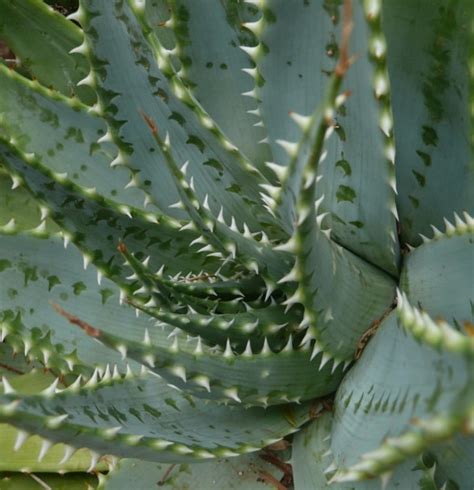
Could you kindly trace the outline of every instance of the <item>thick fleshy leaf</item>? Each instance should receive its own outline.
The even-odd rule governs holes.
[[[63,318],[54,311],[51,303],[74,304],[77,310],[89,314],[95,319],[106,318],[113,326],[117,321],[121,325],[138,321],[129,307],[119,305],[120,292],[114,284],[106,280],[99,286],[97,282],[97,272],[92,270],[84,271],[81,253],[71,246],[65,250],[59,239],[41,239],[26,235],[0,235],[0,266],[1,273],[0,300],[2,333],[13,346],[17,345],[19,336],[23,344],[21,348],[25,353],[37,357],[49,367],[55,367],[63,371],[73,368],[76,363],[104,367],[108,363],[121,363],[120,356],[98,344],[69,325]]]
[[[255,408],[246,410],[240,408],[215,405],[198,400],[169,386],[163,381],[152,375],[130,376],[111,376],[109,371],[99,382],[95,376],[83,387],[73,386],[55,393],[25,396],[13,393],[0,395],[0,418],[28,432],[36,433],[54,442],[62,442],[75,447],[88,447],[100,454],[104,453],[161,462],[176,462],[236,455],[254,451],[280,439],[285,435],[293,432],[308,419],[310,406],[306,405],[279,407],[264,409]]]
[[[89,1],[82,4],[80,15],[86,37],[85,52],[89,55],[92,65],[92,85],[96,86],[103,110],[116,135],[116,140],[124,153],[123,158],[131,161],[131,167],[139,170],[142,183],[146,180],[150,181],[149,192],[162,211],[171,213],[169,206],[176,203],[179,199],[175,186],[151,131],[150,124],[169,136],[175,157],[180,166],[189,161],[189,177],[193,176],[194,184],[200,203],[204,201],[205,194],[209,194],[209,205],[216,217],[222,204],[226,219],[233,215],[239,225],[246,223],[251,229],[260,228],[251,205],[259,202],[259,184],[264,179],[246,163],[240,159],[236,150],[231,148],[215,133],[211,119],[200,109],[192,110],[197,103],[188,94],[185,87],[178,87],[183,98],[183,102],[175,95],[171,86],[180,83],[178,78],[169,82],[159,68],[151,46],[144,36],[137,18],[127,3],[119,0],[108,2]]]
[[[269,475],[275,481],[280,481],[282,473],[280,469],[264,460],[258,453],[233,458],[219,459],[214,461],[195,464],[182,464],[174,466],[147,462],[136,460],[122,460],[116,469],[110,473],[98,489],[111,490],[126,490],[130,488],[152,488],[157,485],[164,490],[177,490],[181,489],[208,490],[213,488],[225,490],[268,490]]]
[[[79,45],[83,36],[79,28],[43,2],[39,0],[23,0],[19,2],[12,2],[8,0],[1,0],[0,5],[0,38],[7,42],[10,48],[21,61],[22,68],[26,68],[33,77],[37,79],[45,86],[54,88],[67,96],[76,95],[86,103],[92,103],[95,98],[93,92],[90,88],[76,85],[87,73],[87,64],[84,60],[72,56],[69,51]]]
[[[6,424],[0,424],[0,436],[2,443],[0,447],[0,472],[4,471],[43,472],[59,472],[64,473],[86,471],[90,469],[92,456],[91,452],[85,449],[80,450],[74,454],[70,454],[69,458],[64,458],[67,454],[66,446],[58,444],[53,447],[49,447],[49,442],[37,436],[33,436]],[[36,371],[20,376],[8,376],[9,386],[18,391],[25,394],[32,394],[37,393],[51,385],[55,378],[51,374]],[[104,461],[94,466],[96,470],[103,471],[108,469],[108,465]],[[45,448],[49,448],[48,452],[44,453]]]
[[[345,360],[353,358],[359,346],[359,340],[369,328],[379,322],[390,309],[393,302],[395,283],[390,277],[332,241],[327,237],[317,220],[315,211],[311,210],[303,222],[299,225],[294,242],[297,256],[297,261],[293,271],[299,286],[294,296],[305,306],[305,313],[309,325],[307,337],[316,339],[316,348],[327,352],[333,356]]]
[[[17,490],[20,488],[23,490],[37,490],[46,485],[50,488],[54,488],[54,490],[83,490],[89,485],[93,488],[97,483],[97,479],[95,475],[81,474],[81,473],[61,475],[59,474],[40,474],[0,473],[0,483],[2,490]]]
[[[397,242],[391,108],[385,64],[384,41],[380,26],[380,3],[376,2],[353,2],[352,17],[354,27],[350,40],[350,54],[357,56],[347,73],[341,88],[349,97],[337,111],[329,115],[335,136],[327,141],[319,172],[318,197],[325,195],[324,207],[330,214],[333,237],[345,247],[392,274],[397,275],[399,251]],[[276,163],[284,166],[298,148],[293,148],[301,138],[301,131],[287,114],[295,112],[297,122],[306,124],[303,116],[310,116],[323,99],[326,85],[341,53],[341,34],[343,23],[342,2],[324,2],[320,0],[292,3],[281,0],[271,0],[265,3],[261,20],[252,28],[258,32],[259,44],[252,52],[258,71],[264,82],[256,91],[256,96],[262,100],[261,111]],[[294,212],[285,217],[285,227],[289,232],[294,225]],[[299,37],[294,36],[294,25],[298,25]],[[304,47],[298,40],[304,38]]]
[[[441,228],[444,218],[467,211],[474,214],[474,172],[472,146],[472,81],[469,72],[468,56],[472,56],[472,35],[473,3],[469,0],[453,2],[442,0],[413,2],[409,0],[390,0],[383,2],[383,26],[387,41],[388,65],[392,94],[396,143],[396,161],[397,184],[400,192],[397,202],[400,216],[401,234],[404,241],[414,245],[421,243],[419,233],[427,235],[430,231],[430,224]]]
[[[421,462],[410,459],[398,467],[393,474],[385,479],[374,479],[370,481],[341,483],[337,482],[329,483],[336,469],[332,464],[333,460],[331,449],[331,432],[333,417],[330,413],[325,413],[294,436],[291,462],[294,476],[295,490],[305,490],[310,489],[327,490],[401,490],[439,490],[440,487],[436,486],[434,479],[433,471]]]
[[[0,226],[8,225],[13,220],[17,229],[26,230],[31,230],[36,229],[41,232],[41,226],[45,218],[46,209],[42,210],[40,205],[34,199],[32,195],[23,188],[16,188],[20,181],[11,178],[0,166]],[[45,230],[53,232],[58,230],[51,220],[47,220],[44,224]]]
[[[32,82],[4,67],[0,67],[0,108],[1,118],[0,131],[6,138],[15,142],[15,146],[26,153],[34,153],[44,166],[51,171],[68,178],[77,184],[88,189],[95,189],[96,193],[116,203],[139,208],[144,211],[148,209],[143,203],[146,197],[143,191],[129,185],[132,178],[128,169],[121,167],[111,167],[110,164],[115,157],[116,151],[110,143],[99,144],[98,139],[106,133],[107,128],[103,120],[88,111],[87,107],[75,100],[71,100],[43,87],[36,82]]]
[[[388,471],[396,464],[427,449],[437,437],[443,439],[461,428],[465,415],[457,416],[460,404],[459,395],[472,391],[472,363],[455,354],[440,352],[417,342],[411,335],[407,335],[397,323],[394,311],[383,323],[358,362],[341,384],[336,397],[334,423],[331,441],[331,449],[338,472],[336,476],[340,481],[362,479]],[[468,402],[471,406],[473,401],[471,396]],[[411,374],[416,372],[416,380]],[[383,443],[389,445],[385,450]]]
[[[200,396],[265,405],[269,403],[283,403],[289,399],[310,399],[334,391],[342,376],[342,364],[333,374],[332,364],[321,365],[321,355],[312,361],[308,349],[296,349],[290,341],[286,350],[277,354],[270,351],[267,345],[235,357],[232,350],[215,350],[181,340],[181,345],[175,344],[179,339],[169,335],[174,327],[164,331],[150,323],[146,316],[136,317],[132,308],[119,305],[120,289],[104,277],[99,287],[97,283],[97,272],[92,270],[83,271],[83,261],[80,253],[73,246],[65,250],[58,240],[48,239],[42,240],[20,235],[0,236],[0,249],[3,262],[1,293],[4,328],[13,335],[22,333],[30,349],[38,343],[39,356],[51,356],[51,364],[61,361],[41,344],[42,338],[51,336],[51,343],[61,345],[68,354],[75,348],[81,363],[92,365],[119,362],[120,357],[112,351],[102,347],[92,340],[98,340],[141,363],[145,363],[167,378],[169,382],[195,392]],[[84,329],[91,337],[68,324],[67,320],[55,311],[51,304],[56,304],[79,319],[79,327],[83,321],[92,326]],[[23,305],[32,305],[26,311]]]
[[[116,206],[111,202],[104,199],[47,170],[33,155],[26,155],[3,142],[0,146],[0,157],[8,167],[9,171],[21,176],[35,197],[43,205],[50,209],[52,218],[64,231],[65,240],[73,242],[80,247],[89,262],[93,261],[100,271],[122,281],[125,273],[122,256],[117,247],[120,242],[125,241],[128,247],[143,260],[149,253],[152,257],[150,266],[156,270],[165,264],[170,274],[185,272],[198,272],[203,269],[203,264],[209,265],[218,261],[214,259],[207,259],[204,254],[190,253],[190,242],[197,238],[196,234],[188,230],[177,231],[180,227],[178,222],[161,217],[160,221],[153,215],[143,214],[126,206]]]
[[[474,480],[474,467],[471,463],[474,452],[474,435],[458,435],[440,445],[432,447],[430,452],[436,460],[437,466],[436,478],[440,485],[447,482],[447,488],[460,488],[458,489],[468,488]]]
[[[395,284],[392,278],[377,268],[331,240],[331,231],[325,228],[324,220],[327,213],[321,213],[321,198],[315,202],[318,185],[316,174],[322,149],[320,145],[318,154],[314,155],[306,162],[302,176],[304,185],[300,192],[297,207],[297,221],[295,233],[284,248],[296,254],[296,262],[294,268],[281,281],[297,282],[296,292],[285,302],[290,307],[295,303],[302,303],[305,307],[305,315],[302,325],[308,327],[306,340],[316,339],[313,349],[314,354],[323,351],[328,356],[344,360],[352,359],[360,346],[358,341],[366,331],[380,322],[391,308],[393,301]]]
[[[267,144],[258,143],[266,137],[266,131],[258,125],[261,120],[258,116],[258,102],[253,98],[242,94],[250,94],[259,81],[253,78],[253,62],[239,47],[252,41],[252,34],[241,26],[252,18],[252,6],[231,0],[217,3],[210,1],[195,2],[187,0],[177,2],[167,2],[170,11],[161,23],[157,22],[159,15],[153,15],[153,10],[163,10],[163,5],[158,6],[154,1],[147,1],[147,15],[151,16],[149,24],[157,26],[155,32],[161,40],[171,30],[175,39],[174,44],[167,46],[179,58],[180,68],[178,73],[203,107],[229,138],[260,170],[265,171],[263,163],[271,158]]]
[[[466,223],[456,217],[456,227],[448,224],[444,235],[438,232],[434,235],[433,239],[420,246],[407,256],[401,280],[401,288],[406,293],[411,304],[425,311],[433,318],[437,320],[444,320],[453,325],[463,333],[467,333],[467,329],[474,324],[474,226],[471,219],[466,216]]]
[[[29,372],[33,369],[42,366],[38,363],[32,362],[23,354],[22,349],[17,350],[13,348],[4,341],[0,343],[0,376],[5,375],[17,374],[21,375]]]

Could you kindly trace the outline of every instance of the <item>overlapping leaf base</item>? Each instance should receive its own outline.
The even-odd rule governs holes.
[[[143,486],[254,488],[293,486],[297,489],[467,489],[474,479],[472,461],[474,422],[474,191],[473,180],[474,8],[469,0],[402,1],[394,0],[247,0],[82,0],[69,21],[40,0],[0,1],[0,36],[16,54],[14,65],[0,64],[0,417],[0,470],[37,475],[48,472],[99,472],[99,488],[123,488],[129,480]],[[293,439],[292,453],[261,457],[251,454],[267,446],[287,448]],[[117,457],[125,458],[114,472]]]

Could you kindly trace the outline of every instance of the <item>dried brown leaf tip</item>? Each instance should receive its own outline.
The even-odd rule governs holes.
[[[80,318],[69,313],[57,304],[51,302],[51,304],[55,311],[65,318],[72,324],[76,325],[84,331],[88,335],[92,337],[101,337],[101,331],[95,328],[88,323],[80,319]]]

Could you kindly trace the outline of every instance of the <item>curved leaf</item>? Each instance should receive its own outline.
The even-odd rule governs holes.
[[[467,0],[453,2],[442,0],[424,0],[416,3],[409,0],[391,0],[383,2],[383,26],[387,41],[388,67],[392,94],[396,140],[396,170],[399,193],[397,204],[400,216],[401,234],[403,241],[416,245],[420,243],[419,233],[430,234],[430,225],[442,227],[444,217],[465,211],[474,213],[474,169],[471,143],[473,130],[470,109],[472,102],[472,93],[468,61],[468,50],[472,48],[472,33],[473,3]]]
[[[430,468],[425,466],[422,461],[417,461],[410,459],[399,466],[393,474],[377,479],[361,482],[329,482],[337,469],[332,463],[333,458],[331,450],[331,429],[333,422],[333,416],[329,413],[325,413],[320,417],[309,424],[294,436],[291,462],[293,467],[294,475],[295,490],[317,489],[349,490],[395,490],[399,489],[408,490],[418,490],[422,488],[426,490],[441,490],[435,483],[433,472]]]
[[[0,5],[0,36],[9,46],[15,54],[21,61],[22,66],[30,72],[32,76],[48,87],[52,87],[68,96],[76,95],[85,103],[93,103],[95,97],[89,87],[77,86],[77,82],[87,74],[87,63],[82,59],[70,55],[69,51],[76,47],[81,41],[83,35],[76,25],[68,21],[60,14],[40,0],[23,0],[19,2],[12,2],[8,0],[1,0]]]
[[[240,408],[215,405],[204,402],[166,385],[164,381],[152,375],[130,376],[111,376],[109,371],[100,381],[93,377],[84,387],[73,386],[55,393],[25,396],[15,393],[0,395],[0,418],[28,432],[36,433],[54,442],[59,441],[75,447],[88,447],[97,452],[161,462],[178,462],[236,455],[252,452],[278,440],[290,433],[307,420],[309,405],[264,409],[254,408],[246,410]]]

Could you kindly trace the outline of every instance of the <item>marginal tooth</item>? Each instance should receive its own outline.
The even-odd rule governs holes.
[[[226,346],[225,350],[223,354],[224,358],[225,358],[229,359],[234,357],[234,354],[229,339],[227,339]]]
[[[201,355],[203,352],[201,336],[200,338],[198,335],[197,342],[194,352],[194,355]]]
[[[57,390],[57,386],[59,382],[59,378],[56,378],[49,386],[40,393],[43,396],[47,397],[51,397],[55,394]]]
[[[115,158],[111,161],[110,166],[111,167],[113,168],[117,166],[126,165],[126,159],[125,154],[121,151],[119,151],[119,152]]]
[[[21,448],[29,436],[30,435],[26,432],[22,430],[18,430],[16,436],[15,442],[13,450],[16,452]]]
[[[298,267],[295,265],[290,271],[290,272],[283,277],[278,281],[278,285],[286,282],[297,282],[299,279],[299,274]]]
[[[467,231],[467,224],[462,220],[461,219],[457,213],[454,213],[455,223],[456,228],[459,230],[463,231]]]
[[[132,217],[131,210],[129,206],[122,205],[118,207],[118,210],[131,219]]]
[[[243,24],[243,28],[244,27],[249,30],[258,38],[259,38],[265,25],[265,19],[263,15],[261,18],[256,21],[252,22],[247,22]],[[253,3],[260,3],[261,0],[258,2],[251,2]]]
[[[100,455],[95,452],[91,451],[91,460],[89,468],[85,471],[88,473],[91,473],[96,467],[100,457]]]
[[[386,156],[390,163],[395,164],[396,151],[395,147],[393,143],[391,143],[387,145],[385,151]]]
[[[259,186],[267,192],[274,200],[280,195],[281,191],[281,187],[268,184],[260,184]]]
[[[261,117],[261,114],[260,107],[255,108],[257,109],[249,110],[245,111],[249,114],[254,115],[258,117]]]
[[[394,201],[391,205],[390,203],[390,208],[389,206],[390,211],[397,221],[399,220],[398,211],[395,203]]]
[[[82,7],[79,7],[76,11],[68,15],[66,18],[69,20],[77,22],[82,25],[85,15],[84,10]]]
[[[99,144],[104,143],[112,143],[113,141],[113,136],[110,130],[111,129],[108,129],[103,136],[100,137],[97,141]]]
[[[325,353],[323,353],[321,360],[320,367],[319,365],[319,370],[322,370],[325,365],[330,361],[333,359],[329,354]]]
[[[240,233],[240,231],[237,226],[236,221],[233,215],[231,218],[231,222],[230,229],[235,232],[238,233]]]
[[[98,368],[95,368],[93,374],[84,386],[86,388],[90,388],[95,387],[98,383],[98,379],[99,373]]]
[[[190,230],[196,230],[196,227],[193,221],[189,221],[188,223],[180,228],[179,231]],[[184,210],[184,205],[183,208]]]
[[[76,449],[68,445],[65,445],[64,448],[64,453],[63,457],[59,462],[59,464],[60,466],[65,464],[72,456],[76,450]]]
[[[431,227],[433,231],[433,238],[435,239],[442,238],[444,236],[442,232],[437,228],[433,225],[431,225]]]
[[[169,368],[169,371],[177,377],[180,378],[185,384],[187,381],[186,371],[185,368],[182,366],[176,365]]]
[[[332,473],[334,473],[338,468],[335,460],[322,472],[326,475]]]
[[[130,180],[125,186],[124,189],[135,188],[136,188],[140,185],[139,184],[138,176],[134,175]]]
[[[146,354],[148,355],[144,355],[143,358],[142,358],[145,363],[152,368],[156,367],[155,366],[155,359],[154,355],[150,354]]]
[[[260,319],[256,319],[253,323],[245,323],[241,328],[244,332],[249,333],[253,332],[256,328],[258,326],[259,320]],[[249,305],[243,304],[247,307]]]
[[[69,54],[78,54],[85,55],[87,54],[89,50],[88,47],[87,42],[85,39],[80,45],[74,48],[69,51]],[[69,19],[69,15],[67,18]]]
[[[107,428],[100,431],[101,436],[104,438],[109,440],[114,438],[123,427],[121,426],[117,426],[115,427]]]
[[[258,71],[256,67],[254,68],[244,68],[240,71],[242,71],[248,74],[253,78],[256,79],[257,75],[258,75]]]
[[[331,372],[331,374],[333,374],[338,366],[345,361],[341,360],[343,359],[338,360],[334,358],[334,361],[333,366]]]
[[[43,438],[41,445],[39,453],[37,459],[38,462],[41,462],[52,445],[52,442],[48,440],[44,439]]]
[[[16,175],[11,175],[12,183],[11,189],[14,190],[21,186],[22,184],[22,179],[20,176]]]
[[[468,227],[468,229],[474,231],[474,219],[468,212],[464,211],[463,213],[464,219]]]
[[[388,82],[387,77],[381,74],[376,77],[376,78],[374,82],[374,88],[376,97],[379,98],[383,95],[385,95],[388,91]]]
[[[16,229],[16,224],[15,219],[12,218],[7,224],[1,227],[2,231],[6,232],[6,233],[10,232],[14,232]]]
[[[284,243],[273,248],[275,249],[273,250],[296,253],[297,243],[294,234],[291,239]]]
[[[66,250],[68,246],[72,239],[72,238],[71,234],[68,233],[63,231],[62,233],[64,245],[64,247]]]
[[[199,249],[197,252],[198,253],[210,252],[214,252],[215,251],[214,247],[210,244],[207,245]]]
[[[282,304],[286,306],[285,312],[289,311],[290,309],[293,305],[298,303],[302,303],[302,295],[300,289],[298,288],[293,294],[292,296],[291,296],[285,301]]]
[[[189,246],[192,246],[196,244],[204,244],[206,243],[206,239],[202,236],[197,237],[197,238],[190,242]]]
[[[217,219],[219,222],[226,225],[226,223],[224,219],[223,208],[222,206],[221,206]]]
[[[445,224],[445,233],[449,236],[455,234],[456,230],[455,226],[445,218],[443,220]]]
[[[248,357],[252,357],[253,356],[252,347],[251,349],[251,344],[250,340],[248,340],[246,346],[246,347],[243,353],[242,352],[242,356]]]
[[[287,175],[287,167],[285,166],[279,165],[273,162],[266,161],[265,164],[269,169],[273,171],[280,181],[280,182],[284,181]]]
[[[427,242],[428,244],[431,240],[422,234],[420,233],[419,235],[422,239],[423,243],[427,244]]]
[[[146,346],[151,346],[151,341],[148,329],[149,328],[145,328],[144,333],[143,344]]]
[[[265,356],[271,354],[272,352],[269,345],[267,337],[265,337],[262,349],[260,353],[260,355]]]
[[[27,356],[33,346],[31,340],[30,340],[26,338],[24,340],[23,338],[24,346],[24,355]]]
[[[323,234],[328,238],[326,239],[331,239],[331,229],[324,229],[326,230],[321,230]]]
[[[261,192],[262,193],[259,193],[263,201],[269,210],[272,210],[276,205],[276,201],[272,198],[266,194]]]
[[[206,194],[204,200],[202,204],[202,207],[208,211],[210,212],[211,210],[209,206],[208,199],[209,197],[207,193]]]
[[[85,85],[94,88],[96,83],[95,82],[95,77],[93,72],[91,71],[90,71],[87,76],[79,81],[76,85],[79,86]]]
[[[298,143],[292,142],[285,140],[279,139],[275,141],[277,142],[276,143],[282,147],[288,155],[292,158],[296,157],[298,153]]]
[[[390,137],[393,127],[393,122],[391,117],[389,113],[385,112],[381,117],[380,122],[380,127],[384,133],[387,137]]]
[[[40,217],[41,221],[45,220],[49,215],[50,213],[50,209],[44,206],[40,205],[40,212],[41,216]]]
[[[283,348],[281,352],[292,352],[293,350],[293,339],[292,335],[290,335],[287,343],[284,348]]]
[[[48,418],[46,422],[46,427],[54,429],[59,428],[63,421],[69,417],[69,414],[63,414],[61,415],[49,417]]]
[[[166,150],[169,150],[171,146],[170,141],[170,136],[168,131],[166,131],[165,138],[163,142],[163,145]]]
[[[110,367],[109,363],[108,365],[107,363],[106,368],[101,380],[102,383],[110,381],[112,378]]]
[[[233,387],[235,388],[230,388],[223,390],[223,394],[228,397],[239,403],[243,403],[238,395],[238,391],[237,388]]]
[[[84,270],[87,270],[88,265],[91,263],[92,257],[90,255],[86,254],[84,254],[83,257],[83,266]]]
[[[393,175],[389,177],[389,185],[392,189],[395,194],[398,195],[397,186],[396,176],[394,175]]]
[[[260,44],[257,45],[253,47],[247,46],[239,46],[239,48],[247,54],[254,60],[258,58],[260,54],[263,50]]]
[[[207,376],[201,375],[199,375],[195,377],[194,376],[193,381],[194,383],[204,388],[209,392],[211,392],[210,384],[210,380]]]
[[[8,380],[4,375],[2,378],[2,383],[4,391],[4,394],[15,394],[17,393],[15,389],[13,388]]]
[[[290,116],[303,131],[305,131],[310,127],[312,120],[312,116],[306,116],[299,114],[295,112],[290,112],[289,114]]]
[[[143,206],[146,208],[148,205],[152,203],[152,199],[150,195],[149,194],[145,194],[144,202]]]
[[[315,342],[313,346],[312,352],[311,354],[310,361],[312,361],[321,351],[322,353],[322,346],[317,342]]]
[[[179,350],[179,345],[178,336],[174,336],[173,339],[173,341],[171,345],[169,350],[172,352],[177,353]]]

